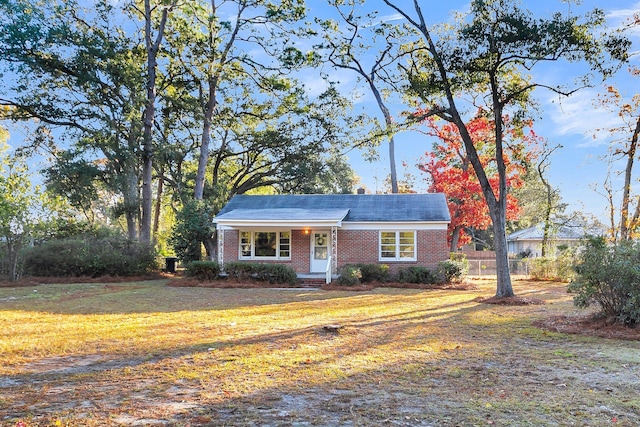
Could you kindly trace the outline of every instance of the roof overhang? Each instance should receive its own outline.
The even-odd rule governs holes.
[[[279,208],[277,209],[236,209],[221,215],[214,218],[213,222],[217,224],[217,228],[249,228],[258,227],[262,229],[269,228],[299,228],[342,227],[342,222],[349,212],[349,209],[312,209]]]

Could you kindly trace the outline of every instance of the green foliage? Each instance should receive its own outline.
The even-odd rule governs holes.
[[[21,274],[21,266],[23,265],[22,250],[31,241],[43,235],[48,228],[48,224],[57,217],[57,212],[60,207],[59,201],[51,197],[37,186],[32,185],[30,172],[23,158],[7,154],[8,147],[4,141],[0,140],[0,248],[2,252],[2,258],[0,271],[11,281],[17,280]]]
[[[360,280],[362,283],[375,282],[386,282],[389,278],[389,266],[384,264],[356,264],[355,267],[359,269],[361,274]]]
[[[186,267],[185,272],[188,277],[193,277],[199,280],[208,281],[212,281],[218,279],[220,274],[220,267],[218,263],[214,261],[194,261],[187,264]]]
[[[442,281],[438,274],[432,270],[426,267],[418,266],[411,266],[399,270],[396,276],[398,282],[403,283],[428,284],[434,284],[439,283]]]
[[[551,280],[555,275],[555,259],[548,257],[537,257],[535,258],[527,258],[526,262],[528,269],[528,274],[531,279],[536,280]]]
[[[578,275],[569,285],[568,290],[575,293],[574,304],[582,309],[593,305],[599,308],[600,313],[604,316],[611,317],[630,325],[634,325],[640,322],[640,244],[636,242],[624,241],[608,246],[603,238],[589,238],[580,254],[580,261],[575,268]]]
[[[239,261],[235,262],[229,262],[224,264],[224,271],[228,276],[229,279],[242,280],[256,280],[262,282],[268,282],[271,284],[284,284],[295,285],[297,282],[297,275],[294,269],[286,265],[267,263],[260,263],[242,262]]]
[[[169,240],[170,245],[172,246],[178,259],[184,264],[201,259],[202,243],[208,239],[210,239],[214,232],[212,221],[213,215],[212,208],[205,201],[192,201],[186,203],[176,217],[176,223]]]
[[[345,286],[355,286],[360,284],[360,280],[362,276],[361,269],[354,265],[345,265],[340,268],[339,275],[338,284]]]
[[[339,273],[339,278],[338,283],[347,286],[353,286],[361,283],[380,282],[385,282],[389,280],[389,266],[384,264],[349,264],[341,267]]]
[[[528,267],[528,274],[531,279],[536,280],[570,281],[575,274],[574,267],[575,261],[575,257],[573,252],[569,250],[565,250],[560,252],[558,256],[554,257],[548,257],[526,258],[525,261]]]
[[[77,277],[84,276],[97,277],[106,275],[117,276],[130,276],[147,274],[157,269],[156,254],[150,246],[118,236],[113,235],[100,237],[90,236],[51,240],[37,245],[25,251],[24,258],[24,266],[25,274],[36,276],[69,277]]]
[[[78,155],[73,151],[61,151],[55,159],[54,163],[43,171],[45,181],[48,191],[65,198],[69,204],[79,212],[84,212],[89,216],[91,210],[95,208],[95,204],[100,198],[98,190],[98,184],[104,177],[102,171],[93,163],[81,158],[74,158]]]
[[[456,282],[459,281],[468,274],[469,268],[469,263],[465,254],[461,253],[452,253],[450,256],[450,260],[443,261],[438,264],[438,272],[442,277],[446,283]]]

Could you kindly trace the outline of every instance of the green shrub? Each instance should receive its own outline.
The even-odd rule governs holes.
[[[219,278],[220,271],[220,267],[218,263],[214,261],[194,261],[187,264],[185,270],[185,274],[189,277],[193,277],[199,280],[210,281],[215,280]]]
[[[450,260],[442,261],[438,264],[438,268],[437,270],[443,281],[447,283],[457,282],[461,280],[465,276],[466,276],[469,270],[469,263],[466,258],[463,260]]]
[[[238,261],[236,262],[229,262],[224,264],[224,271],[230,279],[243,280],[254,280],[266,282],[273,284],[288,284],[293,285],[297,283],[297,274],[292,268],[286,265],[278,264],[242,262]]]
[[[443,261],[438,264],[438,273],[444,282],[448,283],[457,282],[467,275],[469,271],[469,262],[465,253],[450,253],[450,260]]]
[[[435,284],[441,281],[436,273],[432,270],[426,267],[418,266],[410,266],[412,267],[401,268],[396,275],[396,280],[401,283],[430,284]]]
[[[361,279],[362,275],[360,268],[356,265],[343,265],[339,270],[339,275],[338,284],[345,286],[355,286],[361,283]]]
[[[527,258],[528,275],[531,279],[536,280],[554,280],[556,276],[555,271],[555,260],[551,258],[545,257]]]
[[[129,240],[121,236],[111,235],[107,236],[88,236],[54,240],[43,242],[25,251],[25,274],[36,276],[71,277],[87,276],[96,277],[107,275],[118,276],[130,276],[147,274],[157,268],[156,256],[155,252],[150,246]]]
[[[382,282],[386,282],[389,278],[389,266],[384,264],[356,264],[353,266],[360,270],[360,282],[363,283],[376,282],[374,281]]]
[[[607,245],[603,238],[591,238],[586,241],[584,248],[580,253],[580,259],[575,268],[577,276],[569,285],[568,290],[574,293],[574,305],[583,308],[593,305],[599,308],[600,314],[607,317],[613,317],[626,324],[633,325],[640,322],[640,244],[632,242],[621,242],[611,246]]]
[[[526,260],[528,270],[528,274],[531,279],[540,280],[570,281],[574,275],[575,271],[574,272],[575,257],[573,252],[569,250],[561,251],[558,256],[553,258],[547,257],[530,258]]]
[[[185,203],[181,210],[177,213],[175,224],[168,242],[173,249],[177,257],[182,263],[186,264],[192,261],[201,261],[203,242],[212,237],[215,231],[212,221],[213,216],[213,205],[201,200],[196,200]]]
[[[251,273],[253,269],[253,263],[245,262],[228,262],[224,264],[223,270],[229,278],[240,280],[252,280]]]

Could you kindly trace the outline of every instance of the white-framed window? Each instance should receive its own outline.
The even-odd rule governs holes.
[[[379,244],[379,259],[382,261],[416,261],[416,231],[380,231]]]
[[[239,255],[240,259],[291,259],[291,231],[240,231],[239,250]]]

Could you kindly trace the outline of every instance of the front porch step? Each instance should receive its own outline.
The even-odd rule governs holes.
[[[326,282],[326,278],[325,274],[298,274],[298,281],[302,287],[319,287],[323,286]],[[331,280],[335,280],[334,276]]]
[[[305,278],[299,279],[301,287],[319,287],[323,286],[326,282],[326,278]]]

